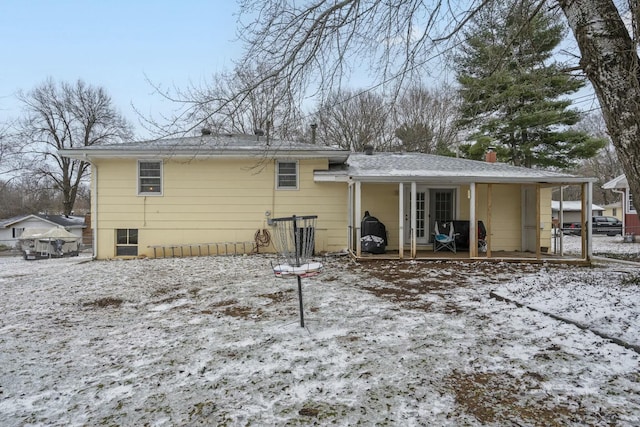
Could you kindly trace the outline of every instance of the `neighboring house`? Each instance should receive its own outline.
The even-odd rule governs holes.
[[[640,235],[640,220],[637,212],[633,204],[632,194],[630,192],[628,182],[625,175],[621,175],[604,184],[602,188],[612,190],[612,191],[621,195],[622,211],[622,218],[624,233],[629,234]]]
[[[575,223],[582,224],[582,202],[580,201],[557,201],[553,200],[551,205],[553,218],[560,220],[560,209],[562,205],[562,224],[568,224]],[[592,204],[591,207],[591,216],[599,216],[604,215],[605,208]]]
[[[102,259],[117,257],[154,256],[155,248],[208,243],[250,241],[262,230],[269,230],[270,219],[294,215],[318,215],[315,237],[315,252],[348,251],[356,257],[366,256],[361,251],[361,220],[366,210],[386,225],[388,243],[386,255],[398,258],[432,257],[431,245],[435,221],[456,220],[467,221],[470,243],[467,258],[541,258],[551,247],[551,192],[556,187],[570,185],[580,186],[586,200],[590,200],[593,179],[502,164],[415,153],[354,153],[326,146],[268,140],[254,136],[220,136],[204,135],[200,136],[112,145],[98,145],[60,150],[62,156],[89,161],[92,165],[91,206],[95,258]],[[487,252],[478,254],[477,223],[480,219],[487,229]],[[584,239],[582,261],[590,257],[589,239]]]
[[[604,205],[604,211],[603,215],[608,216],[614,217],[620,220],[621,222],[623,219],[623,213],[622,204],[619,200],[618,202],[611,203],[606,205]]]
[[[0,220],[0,244],[11,247],[15,247],[22,233],[26,228],[35,229],[40,229],[45,231],[55,227],[62,227],[66,230],[82,238],[85,222],[84,217],[77,216],[39,214],[28,214],[14,217],[3,220]]]

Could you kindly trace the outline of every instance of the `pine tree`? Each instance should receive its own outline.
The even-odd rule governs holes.
[[[585,133],[570,128],[581,119],[581,113],[569,108],[572,102],[565,96],[576,92],[584,85],[584,81],[564,71],[561,65],[552,60],[554,50],[564,38],[564,27],[558,17],[546,11],[532,15],[534,4],[531,0],[513,0],[505,3],[496,2],[495,7],[484,11],[465,34],[466,41],[456,59],[457,76],[462,100],[462,125],[476,129],[475,144],[463,147],[462,151],[470,158],[480,158],[488,146],[495,146],[499,159],[519,166],[569,167],[581,159],[593,157],[605,144],[604,140],[592,137]]]

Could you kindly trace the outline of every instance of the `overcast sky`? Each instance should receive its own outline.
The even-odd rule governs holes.
[[[50,77],[57,81],[75,82],[79,78],[92,85],[104,87],[111,96],[116,107],[137,125],[137,118],[131,104],[146,114],[167,111],[168,107],[153,91],[146,78],[163,87],[173,86],[186,87],[191,82],[197,83],[209,78],[212,73],[233,67],[232,61],[242,50],[236,36],[236,2],[232,0],[193,0],[171,1],[129,0],[90,1],[70,0],[1,0],[0,5],[0,102],[0,123],[20,114],[14,95],[19,90],[29,91]],[[143,136],[144,130],[138,127],[139,136]]]
[[[193,0],[171,1],[131,0],[0,0],[0,124],[21,115],[14,94],[20,90],[29,91],[50,77],[57,81],[74,82],[80,78],[89,84],[105,88],[112,98],[115,106],[136,125],[137,139],[150,136],[139,124],[133,105],[146,117],[169,113],[175,107],[153,92],[153,88],[147,79],[163,88],[177,87],[182,89],[208,81],[213,73],[231,69],[243,48],[236,35],[238,6],[236,0]],[[593,110],[595,104],[592,91],[588,88],[575,95],[576,107],[584,111]],[[363,82],[353,81],[355,87],[361,87]]]

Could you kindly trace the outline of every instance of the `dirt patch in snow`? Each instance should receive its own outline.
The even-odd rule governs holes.
[[[105,298],[100,298],[96,300],[82,304],[85,306],[100,308],[113,307],[120,307],[124,301],[122,299],[109,297],[103,297]]]
[[[559,401],[545,392],[544,387],[545,380],[540,374],[528,372],[519,377],[504,372],[466,373],[455,371],[445,379],[446,384],[454,391],[456,402],[466,412],[473,415],[481,423],[496,423],[500,425],[541,425],[553,427],[559,427],[582,421],[589,420],[596,425],[604,422],[605,414],[599,414],[595,416],[568,399],[564,401]],[[615,424],[617,417],[613,414],[606,420]]]

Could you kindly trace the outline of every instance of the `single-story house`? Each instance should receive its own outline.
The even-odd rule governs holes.
[[[46,214],[29,214],[17,216],[8,219],[0,220],[0,244],[10,247],[16,247],[22,234],[25,229],[34,229],[47,230],[57,227],[61,227],[79,237],[82,237],[85,226],[85,219],[83,216],[63,215],[54,215]]]
[[[614,217],[622,221],[624,216],[623,215],[623,209],[622,202],[620,201],[615,201],[617,202],[610,203],[603,206],[604,210],[603,215],[605,216],[609,216]]]
[[[261,136],[214,135],[204,134],[199,136],[110,145],[97,145],[60,150],[60,155],[91,162],[91,220],[94,238],[94,256],[99,259],[139,256],[164,256],[179,247],[206,246],[223,242],[265,241],[273,218],[295,215],[316,215],[315,252],[347,252],[360,259],[370,257],[361,247],[362,229],[361,221],[366,211],[386,225],[387,245],[384,256],[397,259],[433,258],[434,223],[456,221],[468,230],[468,249],[455,254],[438,252],[436,256],[463,257],[469,259],[540,259],[551,255],[551,195],[554,188],[569,185],[579,186],[585,200],[590,202],[593,179],[537,169],[522,168],[496,162],[492,155],[487,162],[416,153],[367,152],[355,153],[327,146],[270,140]],[[580,261],[589,261],[591,253],[589,236],[584,236]],[[479,252],[478,228],[486,229],[486,239]],[[274,251],[271,245],[260,249]]]
[[[638,217],[638,213],[634,207],[632,195],[629,190],[629,185],[625,175],[621,175],[604,184],[602,188],[612,190],[612,191],[621,195],[622,209],[622,215],[623,229],[625,234],[629,234],[640,235],[640,218]]]
[[[563,223],[582,223],[582,208],[583,204],[582,201],[559,201],[553,200],[551,205],[552,209],[552,217],[559,220],[561,216],[563,219]],[[591,216],[600,216],[604,214],[605,209],[597,205],[593,204],[591,206]],[[562,215],[560,215],[561,209],[562,211]]]

